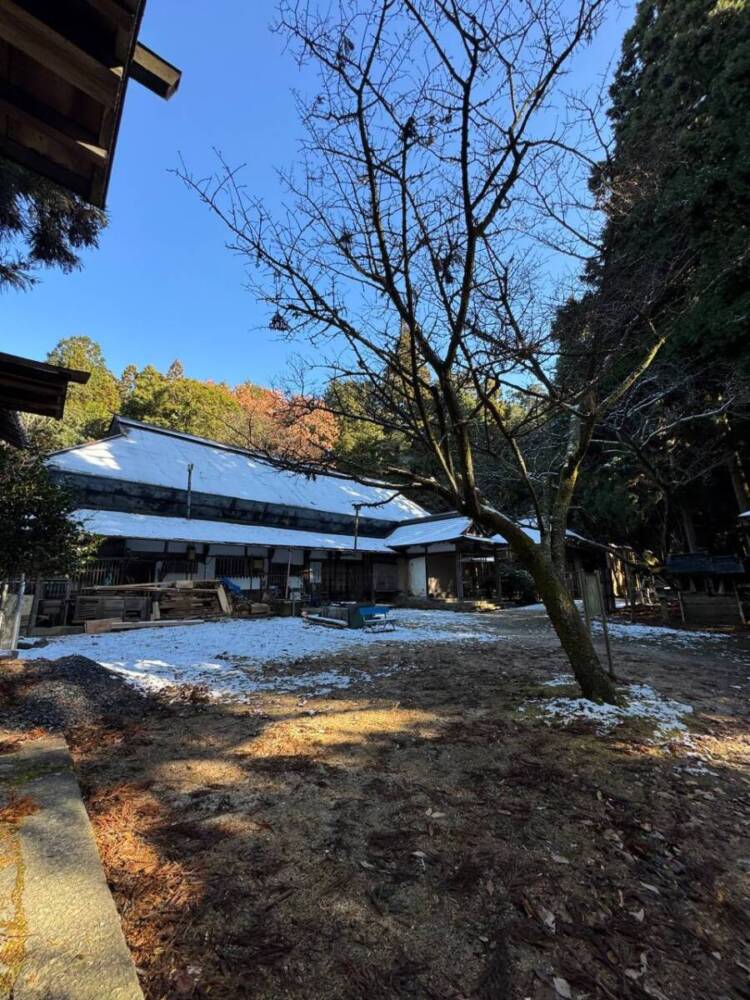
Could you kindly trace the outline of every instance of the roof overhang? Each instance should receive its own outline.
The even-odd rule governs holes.
[[[0,153],[78,195],[96,207],[104,207],[128,78],[132,78],[165,99],[171,97],[179,84],[181,72],[137,41],[146,0],[0,0]]]
[[[234,522],[193,519],[117,511],[78,509],[74,515],[85,531],[104,537],[203,544],[261,546],[288,549],[395,554],[386,544],[384,539],[359,536],[356,542],[352,535],[341,535],[328,532],[316,532]]]
[[[85,384],[89,379],[91,373],[48,364],[0,352],[0,439],[16,447],[26,447],[28,442],[17,411],[60,419],[63,415],[69,382]]]
[[[52,417],[58,419],[62,418],[69,382],[84,384],[91,378],[89,372],[66,368],[0,352],[0,408]]]

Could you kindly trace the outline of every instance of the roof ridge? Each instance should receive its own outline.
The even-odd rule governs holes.
[[[216,440],[152,424],[129,417],[116,414],[112,420],[112,424],[130,426],[134,428],[194,442],[200,444],[240,454],[247,455],[262,464],[274,468],[273,464],[259,457],[248,449]]]

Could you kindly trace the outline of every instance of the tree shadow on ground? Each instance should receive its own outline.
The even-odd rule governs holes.
[[[694,744],[653,742],[653,734],[625,725],[603,738],[587,723],[559,729],[518,715],[517,704],[544,693],[518,651],[451,653],[415,652],[411,669],[364,689],[325,696],[259,694],[249,706],[168,704],[143,699],[118,711],[110,697],[100,720],[66,727],[104,864],[148,997],[357,998],[551,998],[556,977],[591,997],[742,997],[742,970],[729,961],[747,930],[738,865],[745,846],[747,731],[740,717],[718,714],[708,722],[698,718]],[[549,672],[562,666],[549,652],[531,658]]]

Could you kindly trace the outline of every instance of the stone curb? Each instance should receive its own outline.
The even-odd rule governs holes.
[[[24,743],[17,752],[0,756],[0,804],[11,802],[5,822],[0,822],[0,1000],[143,1000],[133,960],[127,948],[117,912],[108,887],[65,741],[59,737],[45,737]]]

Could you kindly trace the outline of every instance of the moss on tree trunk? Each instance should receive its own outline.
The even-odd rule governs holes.
[[[616,694],[614,684],[603,668],[590,635],[567,587],[558,574],[551,560],[540,548],[533,552],[516,552],[520,559],[531,574],[564,651],[583,694],[588,699],[616,704]]]

